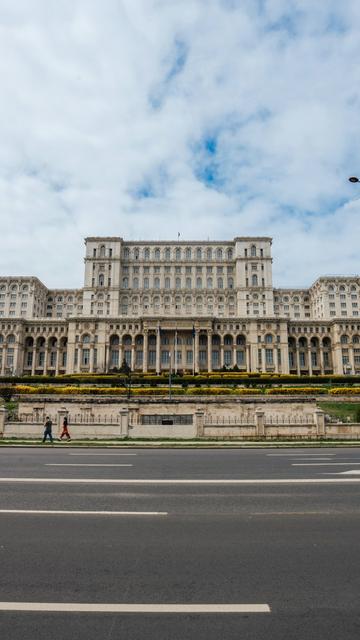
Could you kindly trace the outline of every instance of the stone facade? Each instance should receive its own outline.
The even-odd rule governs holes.
[[[45,374],[103,372],[119,368],[124,358],[134,371],[158,373],[169,370],[191,372],[212,371],[236,366],[241,371],[309,374],[360,373],[360,326],[359,307],[360,277],[322,276],[308,289],[278,289],[273,287],[272,272],[271,237],[241,237],[224,242],[128,242],[118,237],[91,237],[86,239],[84,288],[67,290],[50,290],[35,277],[0,277],[0,374]]]

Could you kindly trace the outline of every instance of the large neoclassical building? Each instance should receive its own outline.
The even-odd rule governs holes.
[[[271,237],[238,237],[230,241],[204,242],[131,242],[118,237],[88,237],[86,242],[84,287],[77,289],[50,290],[36,277],[0,277],[0,375],[105,372],[119,368],[124,358],[134,371],[161,373],[170,370],[192,372],[212,371],[236,366],[240,371],[308,374],[337,373],[360,373],[360,356],[359,277],[319,277],[309,289],[278,289],[273,287],[272,272]]]

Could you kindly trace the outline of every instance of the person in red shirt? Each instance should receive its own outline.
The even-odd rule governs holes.
[[[65,436],[68,440],[72,439],[68,430],[68,420],[66,416],[65,416],[63,421],[63,425],[62,432],[60,436],[60,441]]]

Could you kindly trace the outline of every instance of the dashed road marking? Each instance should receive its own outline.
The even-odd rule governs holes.
[[[27,611],[32,612],[36,611],[57,612],[75,612],[98,613],[139,613],[174,614],[193,613],[204,614],[247,613],[270,613],[271,610],[269,604],[158,604],[110,604],[88,603],[46,603],[42,602],[38,603],[34,602],[0,602],[0,611]]]

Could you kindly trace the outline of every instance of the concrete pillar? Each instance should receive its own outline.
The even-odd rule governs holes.
[[[320,371],[321,375],[324,374],[325,367],[324,366],[324,351],[322,346],[320,346]]]
[[[120,411],[120,435],[124,437],[128,437],[129,431],[129,410],[126,408],[122,408]]]
[[[203,437],[204,435],[204,417],[205,415],[204,411],[198,410],[197,409],[194,416],[195,420],[196,432],[196,437]]]
[[[275,373],[279,373],[278,355],[278,352],[281,350],[277,347],[275,347],[273,351],[274,363]]]
[[[263,345],[261,348],[261,370],[262,372],[266,372],[266,367],[265,352],[265,348]]]
[[[236,345],[235,343],[232,348],[232,367],[233,367],[237,364],[236,359],[236,354],[237,350]]]
[[[5,375],[5,371],[7,358],[7,345],[4,345],[3,350],[3,355],[2,368],[1,375],[3,376]]]
[[[316,409],[314,413],[314,419],[316,427],[316,431],[318,436],[324,436],[326,435],[325,414],[321,409]]]
[[[247,344],[246,347],[246,371],[249,373],[251,370],[251,348],[249,344]]]
[[[94,345],[92,342],[90,345],[90,367],[89,369],[90,373],[93,373],[94,369]]]
[[[353,346],[351,345],[349,345],[349,360],[351,368],[351,374],[353,375],[355,374],[355,370],[354,353]]]
[[[147,373],[148,367],[148,332],[144,330],[143,345],[143,373]]]
[[[5,427],[5,423],[7,414],[7,410],[4,407],[0,407],[0,438],[2,438],[4,437]]]
[[[259,437],[264,437],[265,435],[265,412],[261,409],[259,408],[255,410],[255,416],[256,436]]]

